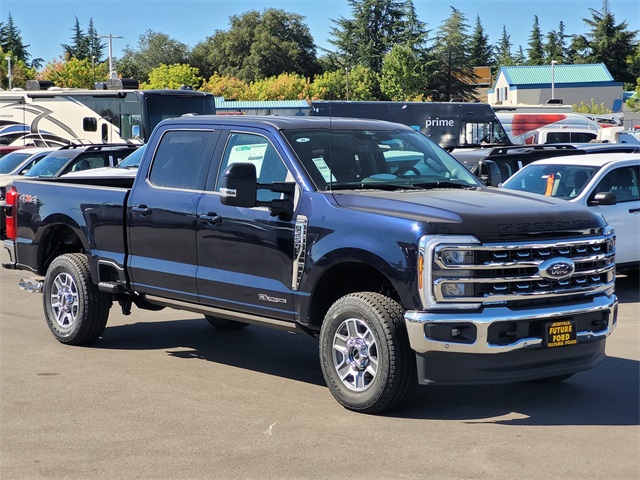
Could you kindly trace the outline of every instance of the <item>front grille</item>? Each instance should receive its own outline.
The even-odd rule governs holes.
[[[431,273],[432,299],[437,303],[497,303],[530,301],[535,299],[599,291],[611,287],[615,279],[615,241],[612,233],[587,238],[565,239],[560,241],[538,242],[475,244],[468,245],[437,244],[433,249]],[[559,263],[571,270],[567,273],[549,273],[546,267],[553,268]]]

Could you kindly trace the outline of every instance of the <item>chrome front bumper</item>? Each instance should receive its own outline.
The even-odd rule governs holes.
[[[498,322],[529,322],[546,321],[551,322],[596,312],[604,312],[608,320],[607,327],[597,332],[586,330],[576,332],[578,344],[606,338],[616,327],[618,298],[613,294],[596,296],[582,302],[563,305],[553,304],[520,310],[514,310],[504,306],[486,307],[480,312],[463,310],[442,312],[409,311],[405,312],[405,322],[411,347],[418,355],[433,352],[441,352],[471,354],[496,354],[543,346],[543,341],[541,337],[520,338],[512,343],[498,345],[490,343],[488,333],[490,327]],[[427,336],[427,325],[439,326],[444,324],[455,329],[456,324],[474,325],[476,335],[474,341],[464,342],[436,340]]]

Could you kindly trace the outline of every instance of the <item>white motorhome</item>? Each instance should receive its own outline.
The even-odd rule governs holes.
[[[137,82],[129,83],[115,80],[108,82],[108,90],[64,89],[53,87],[51,82],[37,81],[27,81],[27,90],[0,91],[0,145],[60,146],[72,143],[144,143],[155,126],[159,121],[189,113],[204,114],[215,114],[214,95],[190,90],[137,90]]]

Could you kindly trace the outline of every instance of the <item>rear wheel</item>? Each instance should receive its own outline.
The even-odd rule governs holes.
[[[46,274],[43,291],[43,303],[46,320],[51,331],[58,341],[66,344],[77,345],[87,344],[97,339],[103,332],[107,322],[111,303],[110,295],[100,291],[90,278],[88,258],[83,254],[66,254],[56,258],[51,264]]]
[[[227,330],[237,330],[242,329],[248,326],[248,323],[230,320],[215,317],[207,315],[205,315],[205,319],[207,320],[209,324],[218,329]]]
[[[403,400],[415,381],[415,363],[408,341],[404,324],[404,310],[397,302],[380,294],[369,292],[361,292],[344,296],[334,303],[327,313],[320,332],[320,357],[323,374],[330,391],[337,401],[350,410],[365,413],[375,413],[395,407]]]

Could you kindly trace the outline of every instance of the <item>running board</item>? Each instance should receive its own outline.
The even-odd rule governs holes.
[[[288,322],[250,314],[231,311],[187,302],[148,295],[144,297],[150,303],[180,310],[184,310],[204,315],[208,315],[223,319],[265,326],[295,333],[308,333],[295,322]]]

